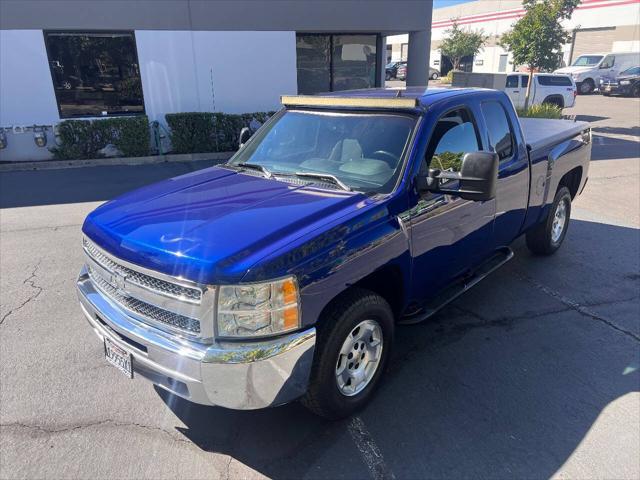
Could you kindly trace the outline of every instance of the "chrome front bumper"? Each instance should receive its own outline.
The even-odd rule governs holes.
[[[148,379],[163,388],[179,396],[199,404],[220,406],[235,409],[256,409],[279,405],[298,398],[306,392],[315,346],[315,327],[275,339],[250,342],[223,342],[204,344],[182,339],[135,320],[95,289],[84,266],[77,281],[78,296],[85,316],[100,339],[108,338],[133,356],[133,368],[135,373]]]

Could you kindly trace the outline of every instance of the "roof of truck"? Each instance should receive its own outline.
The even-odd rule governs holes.
[[[409,87],[405,88],[380,88],[356,90],[349,90],[312,95],[282,96],[282,103],[287,106],[354,107],[401,108],[420,108],[425,109],[437,101],[457,95],[493,91],[488,89],[472,88],[432,87]]]

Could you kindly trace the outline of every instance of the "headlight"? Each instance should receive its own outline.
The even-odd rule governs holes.
[[[621,80],[620,83],[622,85],[629,85],[630,83],[630,81],[628,80]]]
[[[288,278],[271,282],[229,286],[221,286],[219,290],[217,310],[217,337],[259,337],[272,335],[294,330],[300,327],[300,319],[299,293],[297,284],[294,278]]]

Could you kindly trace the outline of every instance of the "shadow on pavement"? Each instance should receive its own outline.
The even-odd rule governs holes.
[[[573,220],[563,249],[551,257],[533,257],[516,241],[516,258],[424,324],[398,328],[395,349],[385,381],[373,401],[360,415],[396,478],[550,478],[574,452],[605,407],[613,401],[639,389],[638,339],[587,315],[526,280],[530,277],[542,278],[551,285],[582,285],[603,305],[638,293],[637,258],[629,260],[628,255],[637,255],[640,244],[640,232],[636,229]],[[186,426],[176,428],[202,450],[225,454],[271,478],[365,478],[368,473],[346,429],[348,420],[330,423],[314,416],[297,403],[269,410],[240,412],[196,405],[158,389],[159,396]],[[620,271],[620,280],[596,289],[606,269]],[[614,243],[603,258],[601,244]],[[615,319],[630,324],[637,320]]]
[[[75,203],[110,200],[128,191],[162,180],[211,166],[216,161],[199,161],[184,163],[164,163],[149,165],[138,165],[124,166],[120,165],[51,170],[4,172],[0,175],[0,208],[4,208]]]
[[[640,158],[640,140],[629,140],[620,138],[600,136],[599,133],[609,133],[602,129],[596,129],[593,136],[592,161],[615,159]],[[632,130],[630,129],[617,129],[620,130]]]
[[[595,122],[609,119],[611,117],[598,116],[594,115],[578,114],[575,118],[576,121]]]

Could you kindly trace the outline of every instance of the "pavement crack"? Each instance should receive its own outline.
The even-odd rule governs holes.
[[[29,276],[21,283],[28,286],[33,290],[31,295],[18,306],[10,310],[5,314],[4,314],[0,320],[0,325],[2,325],[8,317],[17,312],[29,303],[35,300],[42,292],[44,288],[36,284],[37,272],[42,261],[41,258],[34,267]]]
[[[229,456],[229,458],[225,468],[224,479],[226,480],[230,480],[230,466],[232,462],[233,458],[234,457]]]
[[[109,419],[100,420],[56,427],[51,427],[35,424],[31,424],[20,422],[6,423],[0,424],[1,429],[9,428],[22,429],[27,430],[45,435],[57,435],[83,429],[98,428],[105,426],[109,426],[117,428],[124,428],[131,427],[145,430],[153,432],[159,432],[169,437],[172,441],[194,445],[190,440],[178,437],[174,435],[170,432],[159,427],[146,425],[133,422],[120,422]]]
[[[544,285],[531,277],[516,271],[516,275],[522,280],[528,283],[540,291],[554,298],[571,309],[587,317],[600,322],[621,333],[639,342],[640,342],[640,336],[633,332],[619,326],[609,319],[591,310],[585,305],[579,303]],[[599,304],[593,304],[589,306],[596,306]]]

